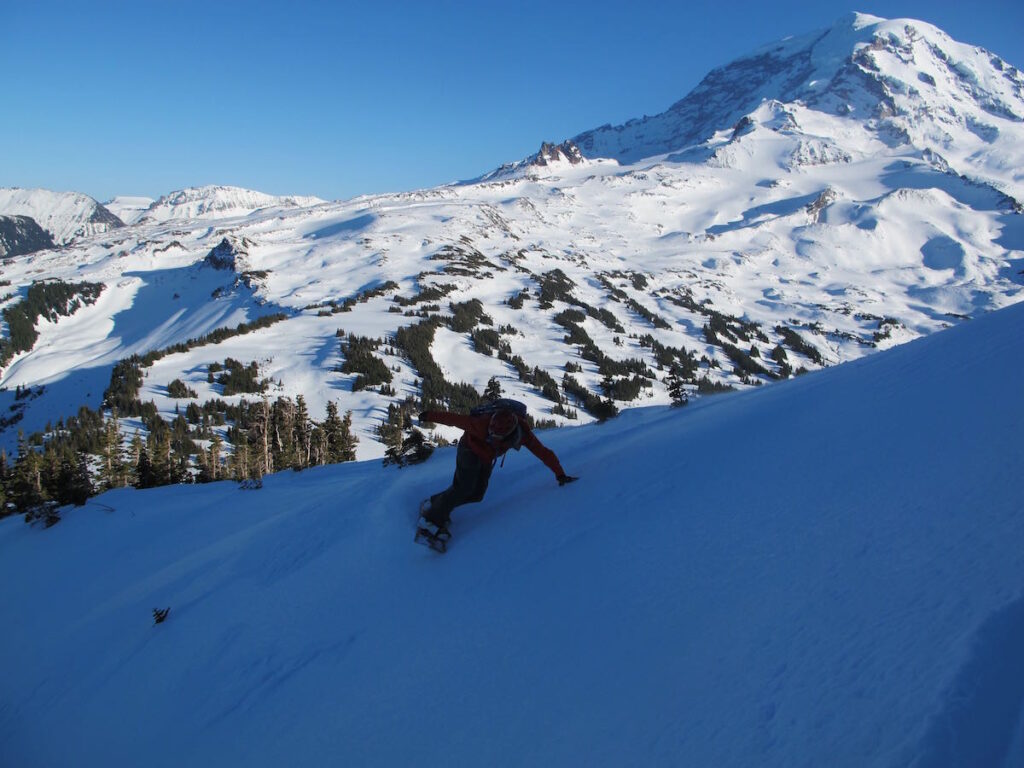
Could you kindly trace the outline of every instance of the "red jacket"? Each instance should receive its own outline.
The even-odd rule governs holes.
[[[425,421],[461,428],[464,433],[458,445],[468,447],[482,460],[492,463],[514,446],[518,451],[518,446],[506,443],[492,444],[488,436],[491,414],[487,414],[476,416],[459,414],[441,411],[428,411],[423,414]],[[558,477],[565,474],[556,455],[539,441],[525,420],[520,419],[521,440],[520,445],[524,446],[542,461]]]

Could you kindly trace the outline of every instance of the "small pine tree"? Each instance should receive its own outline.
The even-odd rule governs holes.
[[[18,457],[11,472],[9,491],[11,500],[19,511],[24,512],[29,516],[42,505],[45,500],[42,484],[42,459],[37,452],[28,443],[23,432],[19,430],[18,437]]]
[[[338,461],[343,462],[352,461],[356,461],[356,446],[358,442],[358,437],[353,434],[352,427],[352,418],[353,414],[351,410],[346,412],[342,422],[338,447]]]
[[[135,470],[136,487],[142,489],[155,487],[161,484],[157,475],[157,472],[153,464],[147,447],[142,447]]]
[[[492,376],[488,381],[482,398],[487,401],[495,401],[503,396],[503,390],[496,376]]]
[[[688,402],[689,396],[685,386],[685,381],[677,368],[674,368],[667,379],[666,382],[668,393],[672,401],[672,405],[676,407],[685,406]]]
[[[293,428],[294,455],[292,467],[296,469],[302,469],[310,466],[312,425],[304,397],[301,393],[297,395],[294,417]]]

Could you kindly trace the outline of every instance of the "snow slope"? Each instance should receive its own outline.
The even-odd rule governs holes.
[[[104,233],[123,226],[123,222],[93,198],[77,192],[54,192],[42,189],[0,188],[0,214],[27,216],[33,219],[50,234],[59,246],[85,236]]]
[[[244,491],[232,484],[108,492],[46,531],[0,520],[0,658],[0,764],[26,767],[137,765],[410,765],[1021,766],[1024,758],[1024,511],[1020,496],[1024,306],[1020,304],[892,350],[783,383],[701,401],[684,409],[636,409],[609,423],[542,433],[580,482],[560,489],[546,469],[526,453],[508,458],[482,504],[456,510],[453,547],[442,557],[412,544],[411,513],[420,497],[448,482],[455,454],[446,448],[422,466],[397,470],[366,462],[270,476],[260,491]],[[151,610],[170,606],[168,622],[153,627]]]

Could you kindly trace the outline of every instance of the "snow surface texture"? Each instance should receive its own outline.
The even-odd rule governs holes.
[[[584,158],[564,145],[543,151],[544,165],[525,162],[472,183],[329,203],[221,187],[196,188],[164,196],[127,227],[4,263],[1,276],[9,281],[0,309],[19,299],[33,279],[94,280],[107,285],[100,302],[56,323],[41,322],[36,347],[16,357],[0,374],[0,413],[14,405],[15,387],[34,387],[39,396],[17,405],[24,419],[0,434],[0,444],[12,451],[19,428],[29,434],[85,405],[97,408],[115,361],[280,310],[294,316],[256,334],[166,357],[149,372],[142,394],[170,417],[188,402],[166,398],[166,384],[179,377],[204,400],[222,394],[205,383],[208,366],[229,357],[255,361],[275,385],[269,396],[304,394],[313,418],[323,419],[328,400],[353,413],[360,459],[383,455],[373,431],[394,401],[419,394],[419,372],[385,348],[378,356],[395,372],[394,395],[351,388],[355,375],[337,372],[343,359],[336,331],[380,338],[421,319],[390,310],[429,287],[452,286],[445,298],[411,306],[447,317],[450,302],[478,298],[513,353],[561,382],[567,364],[583,366],[576,379],[599,394],[603,376],[554,321],[567,302],[539,303],[539,276],[558,268],[573,282],[573,297],[616,316],[621,333],[588,316],[583,326],[599,348],[614,360],[641,359],[658,367],[644,335],[707,359],[699,373],[716,383],[744,386],[722,348],[706,341],[704,308],[756,322],[766,339],[741,342],[775,373],[769,354],[783,339],[778,326],[795,329],[816,355],[786,349],[793,370],[852,360],[1021,300],[1024,295],[1024,149],[1024,76],[997,56],[956,42],[927,23],[852,15],[828,30],[784,41],[712,72],[696,90],[663,115],[578,137]],[[451,380],[483,385],[490,376],[542,417],[571,424],[506,362],[474,352],[468,334],[438,332],[432,352]],[[669,403],[664,369],[638,399],[619,407]],[[216,270],[204,260],[225,238],[238,246],[233,269]],[[399,288],[334,315],[331,306],[389,282]],[[520,310],[505,303],[523,290],[529,294]],[[667,323],[659,328],[640,309]]]
[[[0,520],[0,656],[6,660],[0,691],[0,764],[26,768],[125,765],[467,765],[961,766],[1010,768],[1024,764],[1024,512],[1021,501],[1024,353],[1024,304],[869,358],[766,388],[706,399],[684,409],[640,408],[605,424],[542,433],[578,482],[560,489],[546,468],[524,451],[496,472],[484,503],[456,510],[450,551],[442,557],[411,542],[417,501],[449,482],[455,449],[441,449],[425,464],[400,470],[366,462],[270,476],[260,491],[244,491],[232,483],[106,493],[47,530]],[[167,621],[154,627],[152,609],[170,607]]]

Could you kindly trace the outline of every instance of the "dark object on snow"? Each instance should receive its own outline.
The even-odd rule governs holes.
[[[163,609],[153,609],[154,622],[154,626],[164,622],[168,615],[170,610],[170,607]]]
[[[451,534],[447,527],[434,525],[424,517],[430,505],[430,500],[424,500],[420,506],[420,517],[414,542],[422,544],[441,554],[446,552],[448,542],[451,538]]]
[[[525,404],[517,400],[506,398],[499,398],[475,407],[470,412],[471,417],[486,414],[492,414],[502,410],[511,411],[518,419],[525,420],[527,415],[527,408]]]

